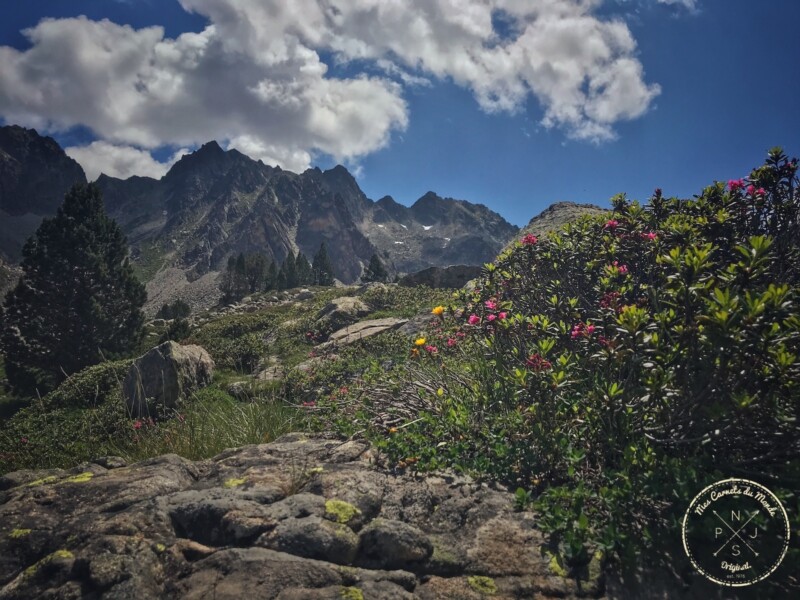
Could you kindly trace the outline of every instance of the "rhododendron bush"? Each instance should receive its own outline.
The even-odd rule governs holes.
[[[800,271],[797,163],[775,148],[765,165],[741,180],[713,184],[692,200],[667,198],[657,189],[646,205],[618,196],[612,200],[613,212],[602,218],[585,218],[545,237],[525,236],[484,270],[482,278],[445,310],[436,309],[423,343],[397,373],[394,385],[375,386],[360,417],[377,441],[401,467],[427,468],[452,467],[501,479],[538,503],[539,524],[549,529],[570,565],[587,561],[592,547],[618,552],[643,544],[680,515],[704,483],[731,476],[751,476],[770,486],[791,508],[797,505],[800,441],[800,314],[798,310]]]

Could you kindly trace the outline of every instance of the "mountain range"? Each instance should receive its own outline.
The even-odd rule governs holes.
[[[325,241],[337,278],[346,284],[356,281],[372,255],[377,253],[392,275],[457,264],[478,266],[490,261],[518,234],[520,229],[483,205],[427,193],[408,208],[387,195],[376,201],[367,198],[352,175],[341,165],[325,171],[315,167],[298,174],[251,159],[236,150],[225,150],[214,140],[178,160],[161,179],[134,176],[124,180],[101,174],[96,183],[101,188],[108,213],[119,223],[129,240],[134,267],[146,282],[151,305],[182,296],[196,304],[208,305],[217,291],[217,278],[230,256],[259,252],[280,264],[290,251],[311,257]],[[18,262],[23,243],[36,229],[43,218],[54,214],[71,184],[87,182],[83,169],[52,138],[39,135],[35,130],[12,125],[0,128],[0,258],[11,264]],[[564,203],[561,208],[546,210],[548,224],[561,213],[580,213],[583,205]]]

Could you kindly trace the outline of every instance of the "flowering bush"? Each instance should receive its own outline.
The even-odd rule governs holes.
[[[554,534],[566,559],[576,564],[587,560],[589,544],[619,553],[652,537],[652,531],[678,516],[705,480],[757,472],[792,502],[788,481],[800,475],[800,411],[799,212],[795,163],[776,149],[747,179],[711,185],[693,200],[667,199],[657,189],[646,206],[615,196],[612,218],[585,218],[533,243],[527,236],[486,268],[475,292],[466,292],[427,340],[438,352],[418,352],[407,365],[384,405],[414,409],[391,437],[374,428],[374,438],[396,461],[419,468],[451,466],[537,491],[540,522]]]

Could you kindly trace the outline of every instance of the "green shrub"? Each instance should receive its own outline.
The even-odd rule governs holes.
[[[797,305],[800,280],[800,204],[796,190],[796,165],[775,149],[765,166],[753,171],[747,181],[712,184],[693,200],[667,199],[657,190],[646,207],[616,196],[610,217],[585,218],[541,240],[529,234],[486,268],[479,285],[442,316],[441,326],[425,334],[393,385],[381,384],[370,397],[371,409],[349,428],[371,427],[371,436],[402,466],[429,468],[448,466],[536,491],[541,525],[550,531],[569,564],[586,563],[592,545],[623,554],[652,540],[653,531],[674,522],[703,483],[725,475],[761,473],[790,504],[797,501],[792,491],[800,475],[800,360],[800,319]],[[387,428],[387,415],[394,415],[397,424]]]

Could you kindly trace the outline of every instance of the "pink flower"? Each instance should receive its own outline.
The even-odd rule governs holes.
[[[489,314],[487,317],[487,321],[491,322],[495,320],[498,317],[494,314]]]
[[[450,347],[452,347],[456,345],[457,344],[457,340],[453,338],[448,338],[447,342],[447,346]]]
[[[766,192],[764,188],[762,186],[755,191],[755,195],[758,196],[764,197],[766,194]]]
[[[755,189],[754,185],[751,184],[747,186],[746,191],[748,195],[752,195],[755,193]]]
[[[140,420],[138,419],[134,422],[133,427],[136,430],[142,429],[140,428],[143,426],[143,422]]]
[[[20,440],[21,443],[23,444],[27,444],[29,441],[27,437],[22,437]]]
[[[651,241],[653,241],[657,239],[657,234],[653,232],[646,232],[641,234],[643,239],[647,239]]]
[[[526,362],[526,366],[537,372],[545,370],[552,368],[552,364],[537,353],[529,356]]]
[[[480,323],[480,319],[477,315],[473,314],[471,314],[468,319],[468,323],[471,325],[476,325]]]
[[[316,403],[315,401],[304,401],[303,403],[302,401],[302,406],[307,407],[313,407],[317,404]]]
[[[611,220],[607,221],[604,226],[604,228],[609,229],[615,229],[619,224],[620,223],[616,220]]]
[[[577,323],[573,328],[571,332],[571,339],[575,339],[582,334],[584,325],[582,324],[584,323]]]
[[[507,318],[507,312],[503,311],[498,313],[498,318],[501,320],[503,320]]]
[[[459,330],[456,334],[456,337],[462,339],[466,337],[466,335],[464,332],[460,331]]]
[[[438,352],[438,348],[435,346],[429,345],[425,347],[425,349],[426,351],[431,354],[434,354]]]
[[[339,390],[340,393],[343,394],[347,394],[348,392],[348,388],[346,387],[341,387]]]
[[[590,324],[591,325],[587,325],[585,328],[586,335],[591,335],[595,330],[595,326]]]
[[[613,261],[612,265],[614,267],[618,274],[624,275],[628,273],[628,269],[627,265],[620,265],[617,261]]]
[[[534,245],[538,243],[538,239],[535,235],[531,234],[526,234],[521,240],[522,245]]]
[[[486,300],[484,304],[485,304],[486,308],[490,310],[494,310],[498,307],[497,306],[496,302],[490,300]]]
[[[728,181],[728,186],[731,192],[734,192],[743,188],[744,187],[744,183],[742,179],[733,180],[733,179]]]

